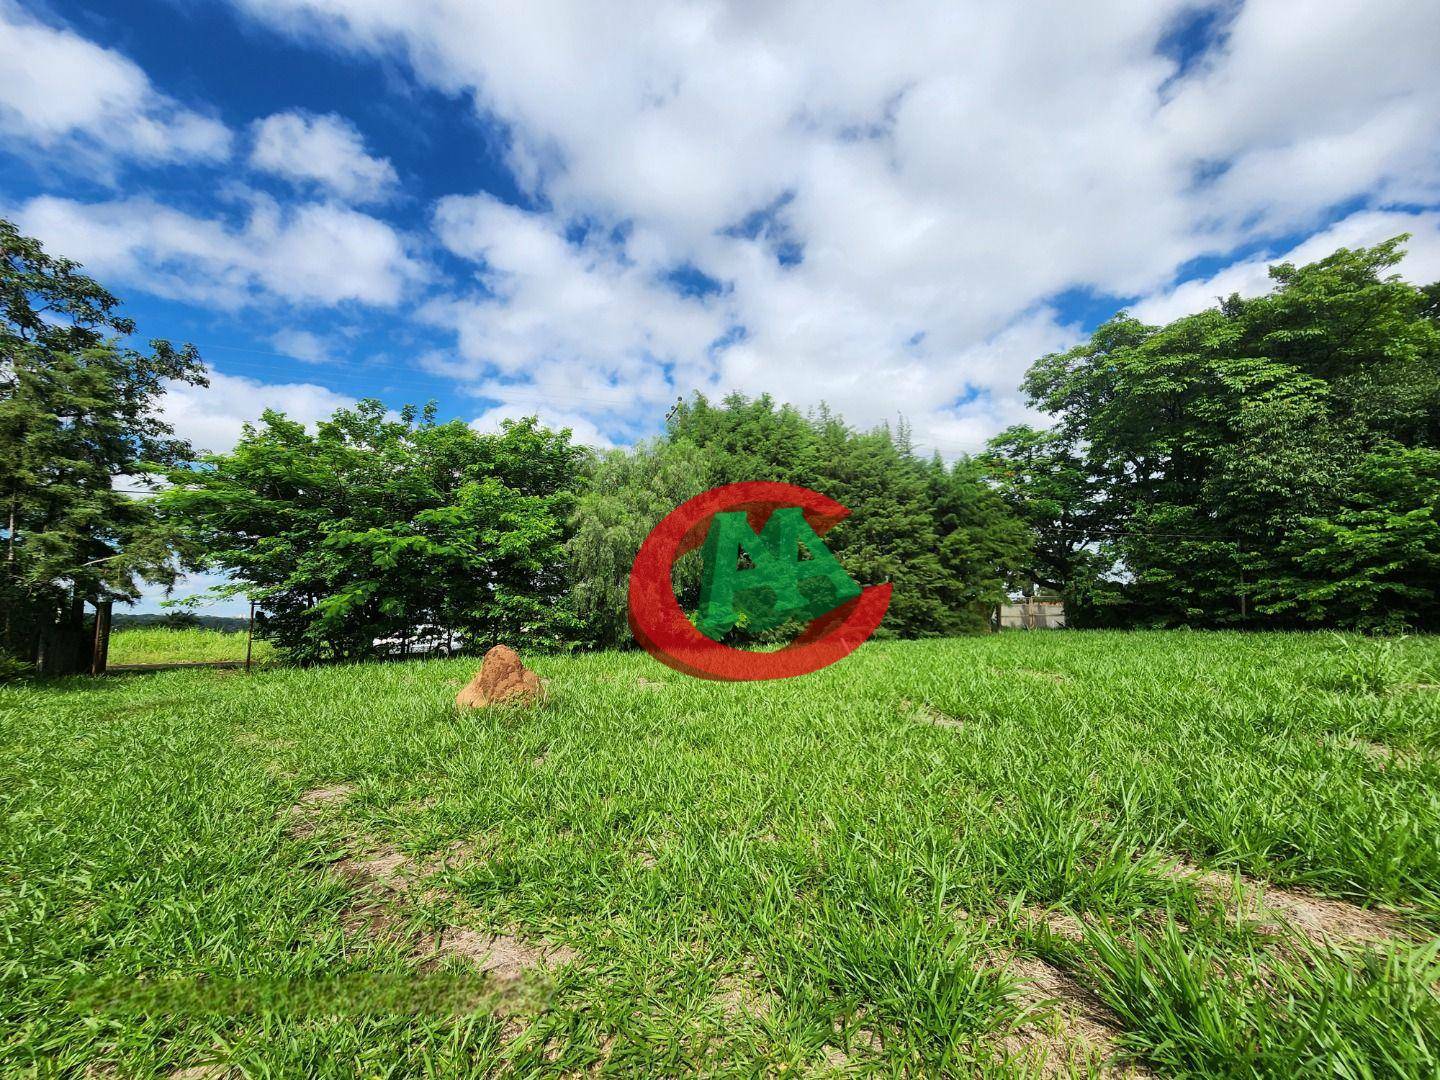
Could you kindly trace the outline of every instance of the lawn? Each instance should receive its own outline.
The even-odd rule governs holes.
[[[498,1074],[957,1075],[1109,1070],[1157,1074],[1431,1076],[1440,1073],[1440,638],[1379,642],[1322,635],[1055,632],[871,645],[815,676],[760,685],[698,682],[637,653],[534,658],[551,696],[544,707],[455,714],[450,701],[476,665],[472,658],[305,670],[180,671],[0,688],[0,1072],[89,1075],[433,1076]]]
[[[202,628],[136,627],[115,630],[111,635],[108,654],[108,664],[117,666],[230,661],[243,661],[246,655],[247,635],[244,631],[232,632]],[[274,657],[274,648],[269,642],[257,639],[253,643],[253,661],[260,662]]]

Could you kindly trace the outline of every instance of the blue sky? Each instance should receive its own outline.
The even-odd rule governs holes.
[[[364,395],[398,405],[435,399],[442,413],[487,428],[530,411],[596,445],[622,445],[654,433],[679,394],[769,391],[804,408],[824,400],[861,426],[905,415],[921,444],[955,456],[1011,423],[1037,420],[1017,388],[1026,365],[1044,352],[1069,346],[1122,305],[1157,322],[1211,304],[1217,294],[1264,290],[1266,264],[1414,232],[1406,275],[1440,279],[1440,8],[1391,0],[1124,3],[688,4],[639,9],[591,3],[484,6],[453,0],[408,5],[369,0],[124,0],[102,4],[0,0],[0,213],[88,268],[125,299],[144,336],[195,341],[212,370],[212,388],[171,393],[166,415],[196,445],[222,451],[267,406],[310,421]]]

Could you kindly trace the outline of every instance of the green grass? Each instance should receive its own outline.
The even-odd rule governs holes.
[[[721,684],[688,679],[637,653],[535,659],[551,693],[545,707],[454,714],[450,700],[476,664],[464,659],[338,668],[175,672],[0,688],[0,1073],[157,1075],[212,1061],[254,1076],[646,1075],[1020,1074],[1003,1040],[1029,1008],[1005,957],[1037,957],[1094,991],[1116,1020],[1124,1048],[1160,1074],[1440,1076],[1440,691],[1440,638],[1384,643],[1322,635],[1060,633],[874,644],[817,675],[769,684]],[[1383,948],[1321,947],[1242,919],[1168,867],[1177,860],[1400,912],[1405,931]],[[496,930],[573,949],[571,961],[500,989],[457,961],[421,961],[407,940],[446,927]],[[394,849],[434,871],[423,887],[383,894],[339,872],[341,856]],[[351,785],[302,831],[292,810],[308,790]],[[1055,935],[1038,915],[1049,909],[1079,916],[1080,934]]]
[[[117,630],[112,633],[107,661],[112,665],[185,663],[192,662],[241,661],[245,659],[247,637],[246,633],[197,628],[136,627]],[[272,659],[276,652],[269,642],[257,639],[253,644],[253,660],[258,662]]]

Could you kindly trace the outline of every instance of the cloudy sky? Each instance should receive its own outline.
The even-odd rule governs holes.
[[[1072,343],[1121,306],[1156,321],[1210,305],[1218,294],[1264,290],[1266,262],[1414,233],[1406,275],[1440,279],[1440,4],[1410,0],[840,3],[476,4],[466,0],[0,0],[0,213],[87,268],[125,298],[143,336],[195,341],[211,369],[211,388],[172,393],[167,409],[179,431],[203,447],[222,450],[267,405],[310,420],[364,395],[393,405],[437,399],[442,413],[487,427],[532,411],[597,446],[653,435],[677,395],[767,391],[803,407],[824,400],[861,426],[904,415],[920,443],[953,457],[1029,414],[1016,384],[1033,358]]]

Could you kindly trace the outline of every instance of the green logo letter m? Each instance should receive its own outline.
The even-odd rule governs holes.
[[[740,622],[751,631],[770,630],[790,620],[806,623],[861,595],[861,587],[850,577],[805,520],[800,507],[775,509],[758,536],[750,526],[745,511],[716,513],[701,550],[703,565],[697,629],[716,641]],[[742,549],[753,565],[743,570],[738,566]],[[811,558],[800,560],[801,544]]]

